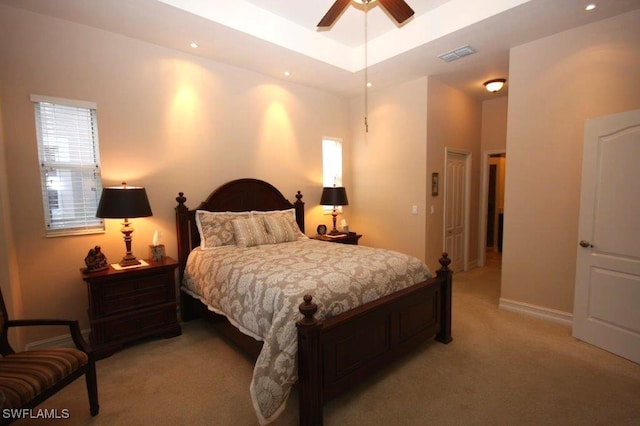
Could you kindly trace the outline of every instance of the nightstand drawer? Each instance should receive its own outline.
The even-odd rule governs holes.
[[[105,298],[99,305],[98,314],[115,314],[133,309],[136,309],[169,301],[166,287],[159,287],[150,291],[133,293],[120,295],[110,298]]]
[[[168,277],[166,273],[160,273],[140,277],[123,281],[112,282],[106,283],[101,290],[103,297],[116,297],[125,294],[139,292],[143,292],[167,285]]]
[[[166,274],[157,274],[122,282],[110,283],[101,287],[100,291],[101,295],[96,304],[96,310],[95,314],[99,316],[116,314],[120,312],[171,301],[169,291],[173,288],[169,283],[170,277]]]
[[[140,336],[145,336],[157,331],[161,331],[165,327],[173,326],[176,322],[176,304],[170,304],[166,306],[141,311],[135,314],[112,318],[95,324],[95,333],[99,336],[102,343],[107,343],[117,341],[126,341],[134,339]]]

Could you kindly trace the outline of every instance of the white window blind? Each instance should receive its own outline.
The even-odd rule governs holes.
[[[95,104],[85,102],[31,95],[31,99],[34,104],[35,110],[42,192],[45,222],[47,236],[69,235],[104,231],[104,222],[95,216],[102,188],[98,144],[98,137]]]

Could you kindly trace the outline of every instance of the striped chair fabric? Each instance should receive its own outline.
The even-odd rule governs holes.
[[[0,390],[4,395],[4,408],[20,408],[26,406],[31,400],[87,364],[89,359],[86,353],[80,350],[72,348],[54,348],[45,350],[29,351],[8,355],[0,359]]]
[[[90,412],[92,416],[98,415],[99,410],[94,353],[81,334],[78,321],[72,320],[41,319],[35,320],[11,320],[7,318],[7,311],[1,291],[0,293],[0,414],[0,424],[8,424],[18,419],[5,416],[5,409],[27,409],[34,408],[76,379],[84,375],[86,380],[90,406]],[[67,326],[76,348],[55,348],[18,352],[14,351],[8,340],[8,331],[10,327]]]

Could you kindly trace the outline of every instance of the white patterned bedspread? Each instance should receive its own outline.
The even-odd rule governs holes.
[[[424,263],[414,257],[392,251],[362,246],[335,244],[304,238],[298,241],[249,247],[225,246],[209,250],[194,249],[190,254],[184,276],[183,287],[207,304],[213,311],[223,314],[244,333],[264,342],[262,350],[256,362],[250,388],[253,404],[261,425],[273,421],[283,410],[292,385],[297,379],[297,334],[295,322],[301,318],[298,308],[305,294],[311,294],[318,305],[317,319],[322,320],[430,278],[431,274]]]

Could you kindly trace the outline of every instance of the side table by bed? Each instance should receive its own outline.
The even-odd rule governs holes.
[[[107,357],[119,350],[127,343],[149,336],[175,337],[181,334],[181,328],[177,320],[175,270],[178,266],[178,261],[166,256],[162,261],[145,260],[148,265],[117,270],[110,266],[105,270],[93,272],[81,271],[83,280],[88,284],[89,307],[88,312],[91,330],[90,341],[98,359]]]
[[[314,238],[319,240],[338,243],[347,244],[358,245],[358,241],[362,236],[362,234],[358,234],[355,232],[350,232],[346,233],[342,233],[334,235],[316,235]]]

